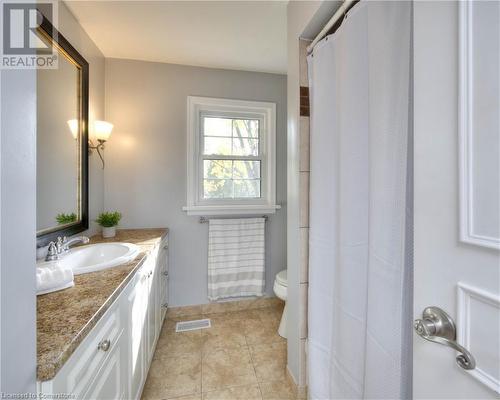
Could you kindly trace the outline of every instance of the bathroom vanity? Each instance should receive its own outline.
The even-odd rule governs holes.
[[[139,399],[144,385],[167,308],[168,290],[168,229],[132,229],[119,231],[114,239],[104,239],[99,235],[91,238],[91,244],[106,242],[126,242],[138,245],[141,251],[134,261],[113,268],[75,276],[75,287],[61,291],[39,296],[37,300],[37,368],[38,392],[44,395],[71,395],[78,399]]]

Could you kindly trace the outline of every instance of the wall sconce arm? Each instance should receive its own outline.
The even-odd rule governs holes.
[[[93,142],[89,139],[89,146],[88,144],[89,151],[89,155],[91,155],[93,150],[96,150],[101,160],[102,164],[102,169],[106,168],[105,167],[105,163],[101,150],[104,150],[105,146],[104,145],[106,141],[101,139],[97,139],[98,143],[98,144],[94,146]]]

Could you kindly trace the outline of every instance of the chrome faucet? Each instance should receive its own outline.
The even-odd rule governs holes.
[[[68,240],[66,237],[63,240],[62,251],[61,253],[63,254],[70,250],[70,246],[71,246],[77,243],[87,244],[90,240],[88,237],[84,236],[79,236]]]
[[[85,236],[80,236],[68,240],[65,236],[64,238],[58,237],[56,242],[52,241],[49,243],[48,250],[45,261],[53,261],[58,260],[60,255],[64,254],[69,251],[70,247],[71,246],[77,243],[81,243],[85,244],[89,243],[90,239]]]

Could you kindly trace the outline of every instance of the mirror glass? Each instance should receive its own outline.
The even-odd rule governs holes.
[[[65,56],[59,56],[58,69],[44,69],[38,71],[37,80],[37,93],[38,97],[37,116],[37,229],[39,233],[50,231],[65,225],[81,222],[80,197],[80,159],[81,136],[79,127],[80,111],[79,97],[80,75],[81,71],[72,61]]]
[[[44,19],[37,33],[44,42],[54,48],[57,54],[57,63],[56,68],[37,70],[37,236],[39,245],[44,245],[58,236],[68,236],[84,230],[88,227],[88,203],[87,199],[88,135],[87,131],[88,121],[88,62]]]

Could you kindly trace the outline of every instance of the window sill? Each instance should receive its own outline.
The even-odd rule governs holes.
[[[236,215],[275,214],[276,210],[280,209],[281,205],[226,205],[222,206],[186,206],[181,209],[191,216],[201,216]]]

